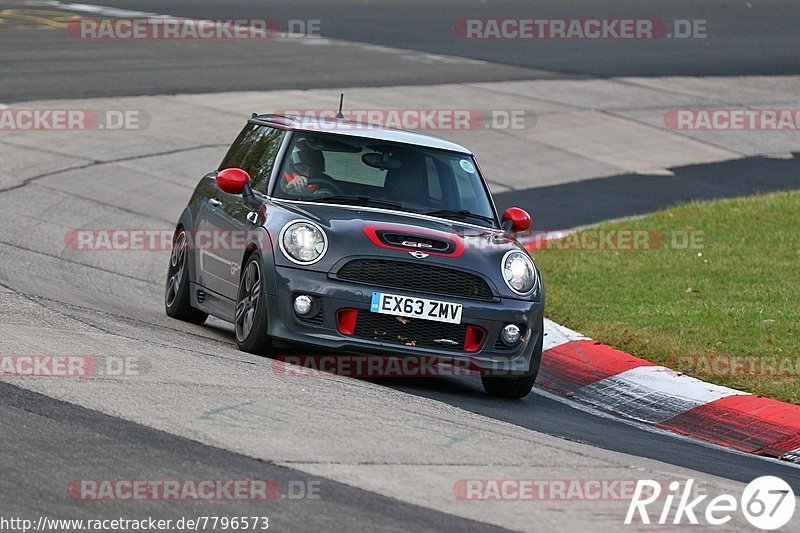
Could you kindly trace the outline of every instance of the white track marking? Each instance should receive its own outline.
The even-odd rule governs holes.
[[[659,423],[696,407],[733,395],[748,395],[748,393],[704,382],[698,379],[684,375],[662,366],[639,366],[583,387],[575,392],[576,397],[587,402],[644,422]]]
[[[533,389],[533,393],[590,415],[624,424],[654,434],[665,436],[679,440],[693,443],[708,448],[736,455],[779,464],[788,467],[800,469],[800,464],[774,458],[744,452],[678,433],[632,419],[606,412],[572,399],[566,398],[537,387]]]
[[[545,335],[543,343],[543,350],[545,351],[567,343],[572,341],[583,340],[591,340],[586,337],[570,329],[560,325],[550,320],[545,318],[544,323]]]
[[[662,366],[642,366],[631,369],[610,377],[603,381],[615,379],[637,385],[642,388],[646,388],[697,403],[704,404],[726,397],[734,395],[749,395],[749,393],[738,391],[734,389],[705,382]]]
[[[670,177],[675,175],[675,173],[665,168],[651,168],[647,169],[640,169],[633,172],[638,175],[655,176],[661,176]]]
[[[118,18],[159,18],[170,17],[167,15],[162,15],[154,13],[123,9],[116,8],[105,6],[74,3],[65,3],[55,0],[50,1],[40,1],[26,2],[25,5],[38,6],[45,6],[72,11],[88,13]]]
[[[800,447],[796,449],[782,455],[781,458],[782,460],[791,461],[795,463],[800,463]],[[796,465],[800,468],[800,464]]]
[[[469,58],[422,52],[373,44],[338,40],[288,32],[280,32],[279,37],[287,41],[309,46],[328,45],[352,46],[368,52],[377,52],[393,54],[408,61],[430,64],[469,65],[477,66],[486,65],[486,61]],[[165,19],[186,18],[169,15],[123,9],[105,6],[76,3],[66,3],[55,0],[47,0],[39,2],[26,2],[27,5],[47,6],[70,11],[86,13],[116,18],[134,18]],[[200,19],[186,19],[201,22],[216,22],[219,27],[222,23]],[[254,28],[252,32],[257,35],[262,32]]]

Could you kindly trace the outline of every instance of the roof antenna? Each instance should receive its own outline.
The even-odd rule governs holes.
[[[340,99],[339,108],[336,117],[338,119],[344,119],[344,116],[342,112],[344,94],[342,92],[340,95]]]

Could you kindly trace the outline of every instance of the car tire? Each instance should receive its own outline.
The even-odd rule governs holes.
[[[258,252],[254,252],[248,258],[241,274],[235,309],[234,325],[237,347],[243,351],[259,355],[270,355],[273,349],[271,337],[267,333],[267,310],[265,288],[265,280],[261,263],[261,258]]]
[[[520,376],[503,376],[481,375],[481,380],[484,388],[487,393],[492,396],[510,399],[520,399],[526,396],[531,392],[537,377],[542,355],[544,328],[542,319],[539,338],[533,352],[528,374]]]
[[[174,236],[165,289],[165,310],[167,315],[176,319],[196,324],[203,324],[209,315],[191,306],[189,290],[190,282],[189,278],[188,259],[189,250],[186,232],[182,227]]]

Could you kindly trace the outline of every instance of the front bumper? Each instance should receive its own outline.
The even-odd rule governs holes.
[[[429,299],[431,295],[400,289],[384,289],[330,278],[326,273],[302,269],[276,266],[274,270],[276,293],[268,295],[268,332],[273,338],[323,349],[351,353],[367,353],[403,357],[407,356],[434,357],[464,361],[479,370],[525,374],[531,369],[531,360],[540,341],[543,310],[541,302],[510,299],[488,301],[434,296],[433,299],[463,304],[461,324],[481,327],[486,333],[483,343],[478,351],[468,352],[458,349],[411,346],[404,344],[342,334],[337,329],[336,314],[339,309],[356,309],[369,313],[373,290]],[[293,311],[293,297],[298,294],[306,294],[318,297],[322,301],[321,320],[313,322],[299,318]],[[512,348],[500,346],[498,337],[503,326],[510,323],[522,325],[524,341]]]

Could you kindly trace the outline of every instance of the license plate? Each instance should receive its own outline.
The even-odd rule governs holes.
[[[442,322],[461,324],[462,304],[387,294],[388,293],[372,292],[371,312]]]

